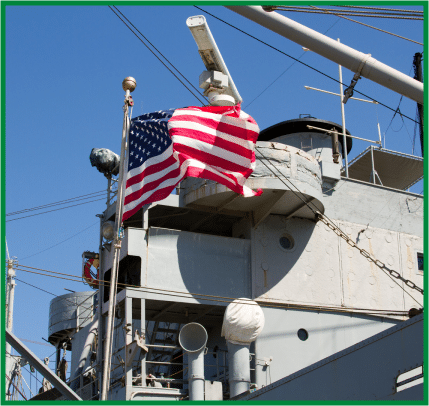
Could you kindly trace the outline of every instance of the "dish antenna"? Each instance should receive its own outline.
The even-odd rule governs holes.
[[[243,101],[235,85],[217,46],[204,16],[192,16],[187,19],[186,23],[190,30],[197,44],[200,55],[207,70],[202,73],[199,78],[199,87],[204,89],[204,95],[208,97],[210,105],[223,106],[233,106]]]

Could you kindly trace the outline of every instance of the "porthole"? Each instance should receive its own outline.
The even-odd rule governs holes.
[[[308,332],[304,329],[300,328],[302,329],[299,329],[297,333],[298,337],[301,341],[306,341],[308,338]]]
[[[279,239],[279,244],[282,249],[286,251],[290,251],[294,248],[295,244],[294,240],[290,235],[285,233],[286,234],[282,234]]]

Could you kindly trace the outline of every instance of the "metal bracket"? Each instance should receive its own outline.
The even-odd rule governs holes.
[[[344,94],[343,101],[342,99],[343,104],[347,104],[346,103],[351,96],[352,98],[354,88],[357,83],[357,82],[361,77],[361,73],[366,63],[371,56],[371,54],[366,54],[364,58],[362,59],[358,69],[356,73],[354,75],[350,85],[345,89]]]
[[[126,346],[126,365],[129,366],[133,360],[136,354],[140,348],[143,353],[143,355],[147,353],[148,352],[148,348],[144,345],[145,343],[144,337],[136,330],[133,342]]]

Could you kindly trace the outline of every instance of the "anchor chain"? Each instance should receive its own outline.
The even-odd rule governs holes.
[[[362,248],[361,248],[339,228],[334,224],[329,221],[321,212],[317,212],[318,219],[322,222],[333,231],[340,237],[344,239],[350,246],[357,249],[363,257],[372,262],[378,267],[384,271],[387,271],[393,278],[398,279],[405,283],[409,288],[414,289],[421,293],[423,295],[424,291],[416,285],[411,281],[402,277],[398,272],[394,270],[387,267],[383,262],[378,259],[374,258],[369,252]]]

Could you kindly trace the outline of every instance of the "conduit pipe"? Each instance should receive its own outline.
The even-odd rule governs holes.
[[[189,400],[204,400],[204,386],[205,382],[204,373],[204,352],[208,337],[207,332],[203,326],[198,323],[189,323],[182,328],[179,334],[179,343],[183,350],[187,352],[188,362]]]
[[[227,341],[228,351],[229,373],[230,399],[242,393],[249,391],[250,387],[250,343],[254,341],[263,329],[265,319],[261,308],[256,302],[243,298],[237,299],[228,305],[225,311],[221,334]]]
[[[383,86],[401,94],[423,105],[424,96],[423,93],[423,83],[420,82],[399,71],[372,58],[369,54],[365,54],[332,39],[292,20],[276,12],[265,12],[261,6],[224,6],[227,8],[265,27],[278,34],[287,38],[336,63],[345,67],[355,73],[360,71],[360,75],[369,79]]]
[[[78,365],[71,379],[70,387],[75,391],[79,388],[80,384],[80,379],[77,379],[80,375],[86,371],[89,366],[91,358],[91,348],[97,334],[98,328],[98,314],[96,314],[92,323],[85,341],[83,349],[81,355],[79,359]]]

